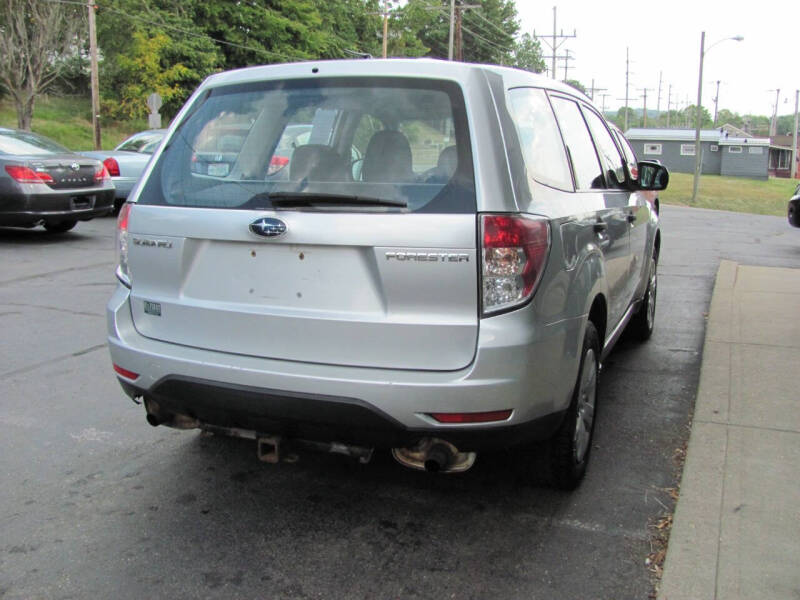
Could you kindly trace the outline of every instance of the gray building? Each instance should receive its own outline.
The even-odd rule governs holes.
[[[701,130],[700,140],[702,163],[702,173],[763,179],[767,179],[770,143],[769,138],[735,137],[723,128],[712,130]],[[695,168],[695,131],[687,129],[652,129],[632,128],[625,133],[640,160],[657,159],[672,172],[693,173]]]

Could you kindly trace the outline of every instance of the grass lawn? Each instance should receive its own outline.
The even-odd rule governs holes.
[[[88,98],[43,96],[37,99],[34,109],[32,130],[54,140],[72,150],[93,150],[93,137],[91,117],[91,103]],[[105,123],[101,122],[101,140],[103,149],[111,149],[131,134],[147,128],[147,123],[143,121],[120,123]],[[5,97],[0,102],[0,127],[17,128],[17,120],[15,108],[9,98]]]
[[[714,175],[702,175],[699,186],[697,202],[691,205],[693,178],[692,174],[680,173],[670,173],[670,180],[667,190],[660,192],[659,197],[662,204],[671,204],[767,215],[786,216],[787,204],[799,180],[771,178],[767,180],[757,180],[738,177],[729,177]]]

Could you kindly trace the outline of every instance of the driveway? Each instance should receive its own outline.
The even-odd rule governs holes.
[[[257,461],[254,443],[148,426],[143,411],[124,396],[113,375],[105,344],[104,304],[114,288],[114,220],[105,218],[82,224],[61,238],[38,231],[0,230],[0,598],[435,598],[500,598],[595,599],[648,598],[653,580],[645,561],[651,550],[651,526],[674,506],[670,495],[679,475],[676,454],[687,439],[699,372],[706,312],[719,260],[725,257],[745,265],[800,267],[800,230],[789,227],[785,219],[663,206],[662,245],[656,331],[645,345],[623,340],[604,365],[595,445],[586,481],[572,494],[527,486],[504,455],[480,456],[473,470],[458,476],[437,476],[405,470],[383,454],[364,466],[339,456],[301,454],[297,462],[267,465]]]

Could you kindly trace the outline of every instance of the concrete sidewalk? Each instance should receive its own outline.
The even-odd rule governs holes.
[[[800,269],[752,267],[722,260],[714,289],[706,333],[701,376],[687,457],[659,595],[660,600],[800,599],[800,385]]]

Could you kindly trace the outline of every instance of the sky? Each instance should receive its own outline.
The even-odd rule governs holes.
[[[661,110],[666,110],[670,84],[672,88],[672,108],[696,104],[701,32],[706,31],[702,103],[713,115],[716,81],[720,80],[719,107],[741,114],[772,115],[775,105],[776,89],[780,89],[778,116],[795,112],[795,90],[800,89],[800,46],[797,32],[800,25],[800,0],[771,0],[765,3],[737,0],[671,0],[667,2],[640,2],[609,0],[515,0],[522,32],[528,32],[542,38],[542,49],[545,56],[553,54],[545,40],[552,43],[554,5],[556,9],[557,33],[576,34],[576,38],[564,40],[557,53],[562,56],[567,48],[574,59],[569,61],[568,79],[576,79],[588,88],[608,88],[595,94],[595,103],[601,107],[604,93],[606,111],[624,106],[626,47],[630,55],[629,107],[642,108],[643,88],[647,88],[647,109],[657,108],[659,80],[661,75]],[[558,79],[565,79],[562,59],[557,66]],[[730,40],[714,43],[735,36],[744,36],[741,42]]]

